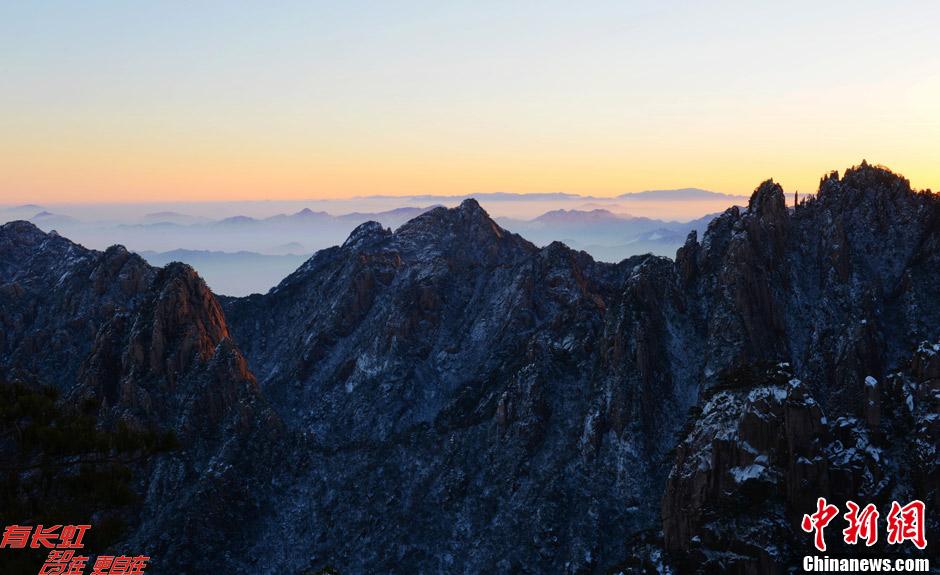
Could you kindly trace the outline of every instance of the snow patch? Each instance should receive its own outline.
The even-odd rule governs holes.
[[[730,472],[734,478],[736,483],[740,484],[750,480],[758,479],[764,476],[767,470],[766,466],[756,463],[754,463],[745,467],[736,466],[731,468]]]

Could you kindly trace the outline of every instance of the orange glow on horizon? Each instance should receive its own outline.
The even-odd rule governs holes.
[[[940,164],[899,159],[887,159],[874,155],[844,157],[790,165],[742,158],[739,168],[722,170],[719,163],[711,166],[678,157],[667,161],[648,158],[641,165],[593,156],[590,160],[537,156],[509,161],[507,156],[451,159],[438,157],[375,158],[334,157],[317,163],[286,155],[271,157],[262,151],[241,157],[191,156],[164,154],[135,155],[86,150],[79,154],[37,154],[34,158],[20,156],[14,165],[5,150],[0,163],[0,189],[5,190],[0,204],[102,202],[348,199],[356,196],[465,195],[492,192],[534,193],[561,192],[603,197],[644,190],[696,187],[737,195],[747,195],[762,181],[771,177],[791,193],[815,194],[820,177],[832,170],[840,171],[863,160],[881,164],[908,178],[915,189],[940,189]]]
[[[301,4],[279,11],[262,4],[228,9],[223,19],[211,6],[140,6],[13,3],[0,24],[0,146],[0,203],[326,199],[370,195],[462,195],[491,192],[563,192],[601,196],[653,189],[695,187],[744,196],[769,177],[791,192],[814,193],[821,175],[869,160],[903,174],[918,188],[940,188],[940,62],[935,29],[940,3],[920,3],[917,9],[870,5],[807,4],[805,9],[757,3],[685,4],[601,2],[582,9],[467,3],[409,4],[367,12],[344,5]]]

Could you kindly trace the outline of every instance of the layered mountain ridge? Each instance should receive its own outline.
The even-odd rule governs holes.
[[[866,164],[822,179],[818,195],[788,210],[780,186],[768,180],[756,189],[746,209],[731,208],[710,223],[700,242],[695,231],[674,259],[640,255],[611,265],[555,242],[541,249],[498,226],[474,200],[422,213],[393,232],[374,222],[361,224],[342,245],[320,251],[266,295],[216,299],[188,266],[154,268],[118,247],[95,253],[22,222],[0,226],[0,368],[7,378],[38,377],[74,397],[94,398],[108,419],[179,429],[187,453],[150,461],[142,486],[148,494],[126,544],[142,546],[160,559],[153,572],[204,572],[201,544],[234,573],[302,573],[333,565],[342,572],[601,573],[616,567],[642,569],[664,559],[635,545],[637,534],[648,533],[671,564],[759,572],[786,568],[802,544],[785,521],[754,526],[749,546],[734,541],[730,511],[712,521],[728,500],[752,495],[753,480],[727,481],[755,462],[769,471],[753,478],[768,493],[827,488],[818,467],[812,474],[781,471],[790,459],[829,451],[804,427],[769,423],[769,432],[799,444],[781,452],[778,441],[734,443],[752,431],[742,410],[780,418],[776,388],[751,400],[749,393],[775,385],[796,403],[797,393],[760,370],[780,364],[829,421],[864,421],[867,445],[890,442],[903,429],[919,429],[921,444],[936,438],[936,377],[928,368],[904,372],[916,349],[931,350],[940,333],[940,200],[887,170]],[[891,489],[852,483],[879,502],[892,495],[936,497],[936,483],[907,478],[936,476],[936,458],[925,453]],[[910,416],[872,419],[869,378],[918,397]],[[854,467],[829,465],[850,477],[897,464],[886,449],[882,459]],[[706,453],[733,453],[700,472],[687,463]],[[800,511],[801,500],[767,504],[780,517]],[[216,525],[239,526],[223,541],[202,532]],[[788,538],[777,554],[763,551],[762,540]]]
[[[125,508],[118,520],[136,525],[127,535],[127,546],[171,547],[180,561],[195,566],[212,559],[199,556],[218,547],[198,534],[227,528],[237,507],[251,506],[253,496],[247,486],[228,486],[226,497],[213,503],[216,510],[210,515],[200,503],[202,493],[232,479],[245,469],[264,465],[273,452],[255,444],[262,438],[270,440],[281,434],[281,424],[259,393],[255,379],[232,340],[218,302],[192,268],[179,263],[156,269],[118,245],[103,252],[88,250],[54,234],[46,234],[24,221],[0,225],[0,257],[3,281],[0,291],[2,381],[54,386],[66,405],[93,415],[101,428],[173,433],[183,449],[133,462],[125,471],[133,470],[138,498],[133,508]],[[40,453],[36,463],[25,466],[20,483],[25,487],[4,496],[28,498],[32,468],[54,461],[82,474],[81,456],[63,457],[57,453]],[[195,530],[196,536],[190,540],[185,530]],[[165,532],[178,532],[179,536],[169,539]],[[55,508],[41,511],[55,515]]]

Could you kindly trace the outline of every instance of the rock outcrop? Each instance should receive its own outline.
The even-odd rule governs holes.
[[[687,435],[677,447],[676,462],[666,485],[662,511],[664,546],[679,572],[786,573],[803,555],[816,554],[811,537],[800,531],[801,516],[814,511],[818,496],[843,506],[845,501],[877,504],[882,518],[888,516],[892,501],[925,501],[930,508],[938,503],[938,461],[940,396],[936,379],[926,366],[935,364],[940,344],[922,344],[908,367],[891,375],[882,383],[871,377],[857,383],[868,398],[865,407],[857,412],[838,411],[832,418],[812,396],[808,386],[794,377],[785,363],[762,374],[752,372],[728,388],[711,390],[691,420]],[[916,548],[886,545],[884,534],[873,548],[849,547],[842,542],[841,529],[829,529],[827,554],[837,556],[913,556]],[[928,541],[937,539],[939,522],[928,515]]]
[[[269,545],[283,535],[282,524],[296,525],[311,568],[333,563],[353,572],[389,571],[409,564],[413,569],[467,572],[572,571],[600,568],[604,558],[621,554],[624,538],[657,515],[656,501],[641,496],[663,478],[662,460],[680,422],[677,418],[695,398],[694,366],[678,361],[684,335],[693,339],[677,288],[672,262],[664,258],[638,257],[616,265],[599,263],[557,242],[541,249],[499,227],[472,199],[455,209],[435,208],[392,232],[375,225],[361,225],[343,246],[321,252],[267,295],[223,301],[232,332],[256,373],[263,392],[291,426],[304,432],[307,443],[298,448],[292,481],[302,495],[261,539]],[[308,566],[286,557],[288,570]],[[330,517],[330,530],[320,527]]]
[[[4,381],[37,382],[60,389],[66,403],[92,411],[99,426],[173,434],[182,449],[150,456],[131,463],[141,491],[132,519],[136,525],[124,544],[129,551],[176,557],[162,565],[169,572],[172,565],[195,566],[212,559],[201,555],[220,546],[199,534],[227,528],[232,521],[246,523],[245,506],[258,505],[264,491],[251,492],[250,485],[260,483],[273,450],[259,448],[254,443],[283,441],[279,420],[263,400],[246,362],[231,339],[219,302],[190,267],[177,263],[158,270],[117,245],[104,252],[91,251],[22,221],[0,226],[0,320],[4,324],[0,370]],[[241,475],[247,469],[258,469],[247,483]],[[186,529],[195,530],[195,538],[185,537]],[[182,534],[167,538],[167,531]]]
[[[690,418],[663,499],[664,545],[685,572],[717,570],[753,573],[785,572],[805,550],[806,536],[792,531],[820,495],[841,502],[850,499],[884,504],[890,499],[936,498],[936,492],[914,476],[937,476],[935,447],[938,437],[929,433],[939,409],[927,375],[920,368],[932,347],[918,343],[922,337],[935,342],[940,328],[940,295],[936,281],[939,207],[936,194],[912,191],[907,181],[883,168],[863,164],[840,177],[833,173],[822,180],[818,195],[786,212],[780,188],[766,181],[755,192],[746,213],[732,208],[713,222],[701,247],[691,238],[676,259],[709,324],[704,396]],[[918,396],[918,414],[902,408],[913,394]],[[755,366],[779,365],[766,373],[754,373]],[[910,353],[919,349],[909,370]]]

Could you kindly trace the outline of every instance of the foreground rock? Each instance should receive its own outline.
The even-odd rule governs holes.
[[[806,384],[793,377],[785,363],[763,374],[752,373],[738,379],[729,389],[714,389],[691,420],[689,433],[677,448],[676,462],[667,482],[662,513],[665,548],[680,572],[784,573],[805,555],[816,554],[812,538],[800,529],[802,514],[814,512],[818,496],[843,507],[845,501],[877,505],[883,518],[887,517],[893,500],[905,503],[921,499],[932,509],[940,497],[937,447],[940,443],[940,379],[930,371],[940,366],[940,344],[923,344],[916,353],[910,366],[880,382],[871,377],[857,383],[868,400],[859,412],[826,410],[813,398]],[[827,554],[834,556],[924,556],[911,545],[903,547],[886,545],[883,532],[876,547],[849,547],[841,541],[841,527],[828,529]],[[928,514],[928,541],[938,536],[938,520]]]
[[[133,554],[148,553],[165,558],[155,569],[171,573],[174,566],[187,566],[198,572],[210,569],[212,553],[229,544],[209,535],[238,522],[247,527],[251,509],[259,507],[263,492],[251,486],[260,483],[271,455],[270,442],[276,446],[284,437],[279,421],[264,401],[241,353],[234,346],[218,301],[191,268],[177,263],[158,270],[119,246],[103,252],[89,250],[21,221],[0,226],[0,303],[2,380],[17,385],[50,386],[58,390],[65,407],[82,410],[76,417],[92,417],[99,429],[121,436],[172,437],[176,449],[115,454],[106,450],[98,456],[120,473],[132,473],[137,495],[110,521],[128,525],[119,548]],[[39,461],[59,460],[60,481],[78,480],[87,468],[51,452]],[[34,464],[23,466],[12,497],[35,497],[30,490]],[[38,509],[40,516],[63,511]],[[86,519],[101,522],[101,516]]]

